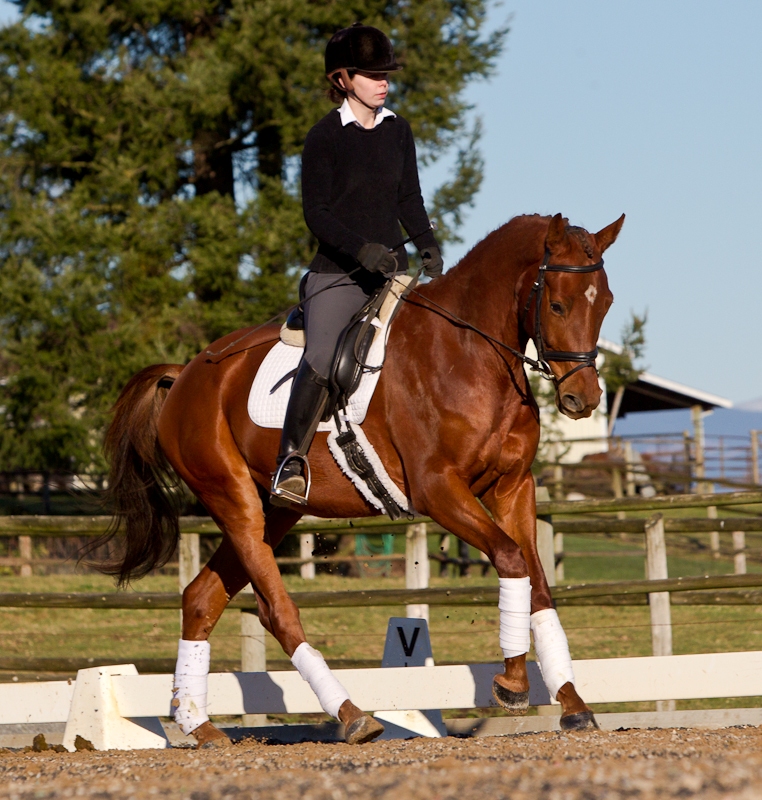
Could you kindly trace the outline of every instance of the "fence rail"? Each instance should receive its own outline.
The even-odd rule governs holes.
[[[647,499],[634,497],[575,501],[548,501],[546,489],[538,489],[538,548],[557,606],[596,606],[650,605],[655,654],[665,630],[671,631],[669,603],[680,605],[762,605],[762,575],[734,575],[688,578],[667,578],[665,533],[732,531],[737,573],[745,572],[744,531],[762,531],[762,516],[715,519],[717,507],[736,508],[756,514],[762,501],[762,492],[670,496]],[[302,608],[346,608],[376,606],[407,606],[407,615],[428,617],[428,606],[496,606],[499,594],[496,587],[429,589],[429,558],[440,560],[442,554],[428,554],[427,535],[447,533],[428,519],[392,521],[382,517],[351,520],[302,519],[293,531],[302,537],[302,557],[282,560],[301,564],[304,570],[327,558],[311,554],[315,533],[392,533],[406,536],[406,554],[382,554],[358,558],[364,562],[406,559],[406,589],[327,592],[294,592],[294,601]],[[599,532],[645,534],[647,574],[654,580],[555,586],[563,581],[563,535]],[[0,593],[0,607],[80,609],[181,609],[181,593],[124,593]],[[92,536],[102,534],[110,522],[108,517],[0,517],[0,536],[18,536],[28,542],[27,553],[31,553],[31,538],[39,536]],[[229,605],[241,612],[242,669],[252,671],[265,668],[264,632],[256,616],[256,599],[252,593],[240,593]],[[211,518],[185,517],[180,520],[180,591],[199,571],[199,535],[221,535]],[[662,510],[705,508],[710,519],[662,518]],[[619,519],[622,513],[652,514],[649,518]],[[358,556],[328,556],[332,560],[356,560]],[[668,645],[660,645],[663,655],[671,652],[671,632]]]

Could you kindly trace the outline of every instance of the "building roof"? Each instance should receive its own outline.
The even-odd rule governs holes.
[[[624,417],[627,413],[685,408],[700,405],[704,411],[716,408],[729,408],[733,405],[730,400],[657,376],[644,371],[635,383],[626,387],[617,417]],[[623,351],[621,345],[599,338],[598,347],[602,350],[619,354]],[[607,392],[608,408],[613,404],[614,392]]]

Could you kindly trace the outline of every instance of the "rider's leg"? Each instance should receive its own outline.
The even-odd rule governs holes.
[[[285,417],[279,452],[275,463],[284,465],[274,476],[272,490],[275,496],[288,491],[287,499],[306,498],[306,483],[301,460],[289,457],[296,452],[304,456],[308,451],[328,396],[329,376],[340,336],[353,317],[363,306],[381,279],[376,276],[362,277],[355,281],[352,277],[325,273],[308,273],[304,288],[307,299],[304,304],[304,312],[306,343],[305,353],[294,381]]]
[[[304,357],[294,379],[282,431],[279,451],[276,461],[278,466],[287,461],[276,473],[273,479],[272,491],[306,499],[306,479],[303,474],[302,463],[299,458],[288,458],[294,454],[306,455],[323,414],[329,393],[328,380],[313,369]]]

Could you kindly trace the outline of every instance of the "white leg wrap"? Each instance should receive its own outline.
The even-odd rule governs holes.
[[[544,609],[531,615],[531,628],[534,639],[535,649],[544,681],[552,698],[555,699],[560,688],[567,682],[574,684],[575,681],[567,638],[555,609]]]
[[[208,641],[190,641],[180,639],[178,649],[178,658],[174,677],[172,709],[175,721],[186,736],[209,719],[206,712],[207,706],[208,676],[210,665],[210,645]]]
[[[311,687],[325,712],[338,720],[338,713],[341,706],[349,698],[349,694],[333,674],[324,659],[321,653],[313,648],[308,643],[304,642],[297,647],[291,659],[292,663],[298,671],[300,675]]]
[[[499,600],[500,622],[499,642],[505,658],[511,658],[527,653],[530,647],[531,586],[529,577],[523,578],[499,578]]]

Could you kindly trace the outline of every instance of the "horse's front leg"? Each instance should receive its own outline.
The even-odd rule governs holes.
[[[576,691],[571,657],[566,636],[554,607],[550,590],[537,550],[535,486],[531,473],[527,473],[520,479],[506,475],[501,477],[483,499],[498,524],[507,535],[519,543],[527,565],[532,587],[532,595],[530,624],[535,644],[535,649],[545,683],[550,693],[562,706],[561,727],[565,730],[577,730],[598,727],[592,712]]]
[[[502,707],[512,714],[524,714],[529,706],[529,685],[526,667],[526,655],[530,646],[530,620],[531,586],[526,562],[517,543],[512,539],[489,517],[464,480],[454,472],[427,475],[425,482],[414,484],[417,490],[413,502],[416,508],[426,511],[436,522],[485,554],[498,572],[500,587],[499,601],[500,615],[500,644],[505,660],[505,672],[494,679],[493,694]]]

